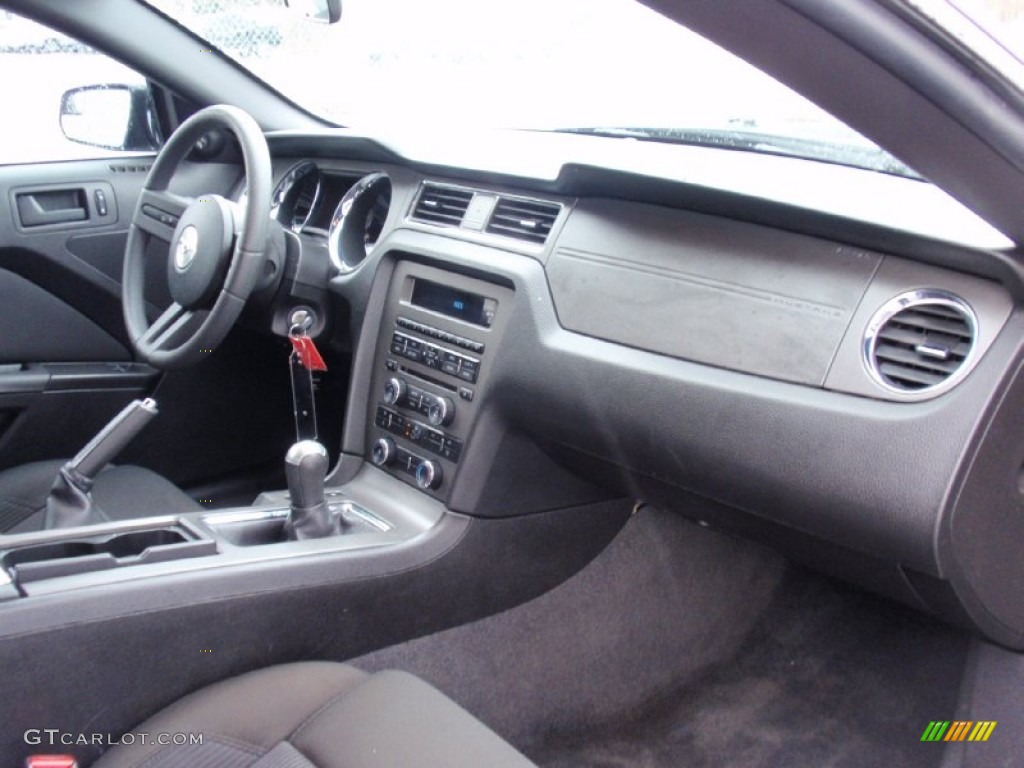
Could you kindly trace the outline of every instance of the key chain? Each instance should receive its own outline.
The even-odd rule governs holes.
[[[327,367],[313,341],[308,335],[306,328],[296,323],[289,331],[289,339],[293,348],[289,358],[295,424],[297,441],[316,440],[318,436],[314,392],[313,371],[326,371]]]

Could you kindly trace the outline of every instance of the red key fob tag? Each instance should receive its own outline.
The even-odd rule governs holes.
[[[326,371],[327,367],[323,359],[311,338],[305,335],[299,336],[293,335],[289,337],[294,351],[303,367],[311,371]]]
[[[24,764],[25,768],[77,768],[78,764],[76,759],[70,755],[35,755],[27,757]]]

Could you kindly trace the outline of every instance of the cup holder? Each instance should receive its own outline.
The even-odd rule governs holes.
[[[0,554],[0,563],[12,572],[21,583],[100,570],[168,561],[217,553],[216,542],[198,535],[178,524],[165,527],[114,534],[97,535],[50,543],[31,545],[5,551]]]
[[[284,528],[290,511],[286,508],[248,510],[237,512],[215,512],[204,516],[203,521],[216,535],[233,546],[246,547],[280,543],[288,541]],[[338,525],[338,535],[348,536],[359,533],[387,533],[393,529],[393,525],[361,506],[348,500],[329,503],[329,508]]]
[[[244,547],[278,543],[288,540],[284,532],[285,516],[241,522],[234,522],[222,524],[211,524],[211,528],[220,536],[235,546]]]

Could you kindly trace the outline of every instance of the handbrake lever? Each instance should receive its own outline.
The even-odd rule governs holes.
[[[156,401],[150,398],[143,400],[134,400],[116,416],[84,447],[71,459],[62,466],[47,498],[44,528],[48,529],[87,525],[107,520],[101,510],[92,503],[91,491],[96,475],[120,453],[131,441],[158,413]]]

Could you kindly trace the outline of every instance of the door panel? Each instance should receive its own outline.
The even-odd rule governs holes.
[[[144,180],[148,163],[137,163],[138,172],[115,171],[119,164],[107,159],[0,167],[0,268],[15,274],[85,316],[124,348],[116,359],[125,359],[128,355],[120,302],[120,268],[130,215]],[[32,226],[23,226],[18,208],[18,197],[33,194],[25,190],[83,190],[86,219]],[[106,214],[101,216],[96,208],[95,195],[85,195],[86,191],[104,191]],[[11,308],[0,304],[0,315],[11,315]],[[34,360],[15,360],[5,357],[7,362],[30,362]],[[5,327],[14,321],[5,319]]]
[[[82,313],[55,296],[14,272],[0,268],[0,364],[9,363],[77,361],[127,361],[130,356],[125,346]]]
[[[153,395],[158,399],[161,413],[117,460],[150,467],[181,485],[203,482],[267,463],[278,464],[293,437],[286,343],[260,334],[234,331],[217,352],[195,367],[166,374],[133,362],[122,315],[120,279],[128,225],[151,160],[94,160],[0,167],[0,469],[30,461],[71,456],[131,398]],[[103,222],[94,210],[94,195],[82,193],[87,218],[26,227],[18,218],[17,193],[26,190],[91,190],[104,189],[109,216]],[[182,194],[227,193],[238,183],[240,172],[236,166],[186,162],[176,175],[173,188]],[[166,244],[153,242],[147,251],[146,296],[153,318],[168,302]],[[324,425],[324,438],[340,444],[335,425]],[[59,210],[67,210],[73,195],[57,200]],[[322,408],[326,416],[341,406],[333,403]],[[344,391],[330,393],[343,404]]]
[[[132,398],[145,395],[155,386],[158,376],[154,369],[133,364],[123,324],[119,280],[129,217],[145,177],[148,160],[129,164],[120,160],[89,160],[0,167],[0,468],[40,459],[65,457],[76,452],[111,417]]]

